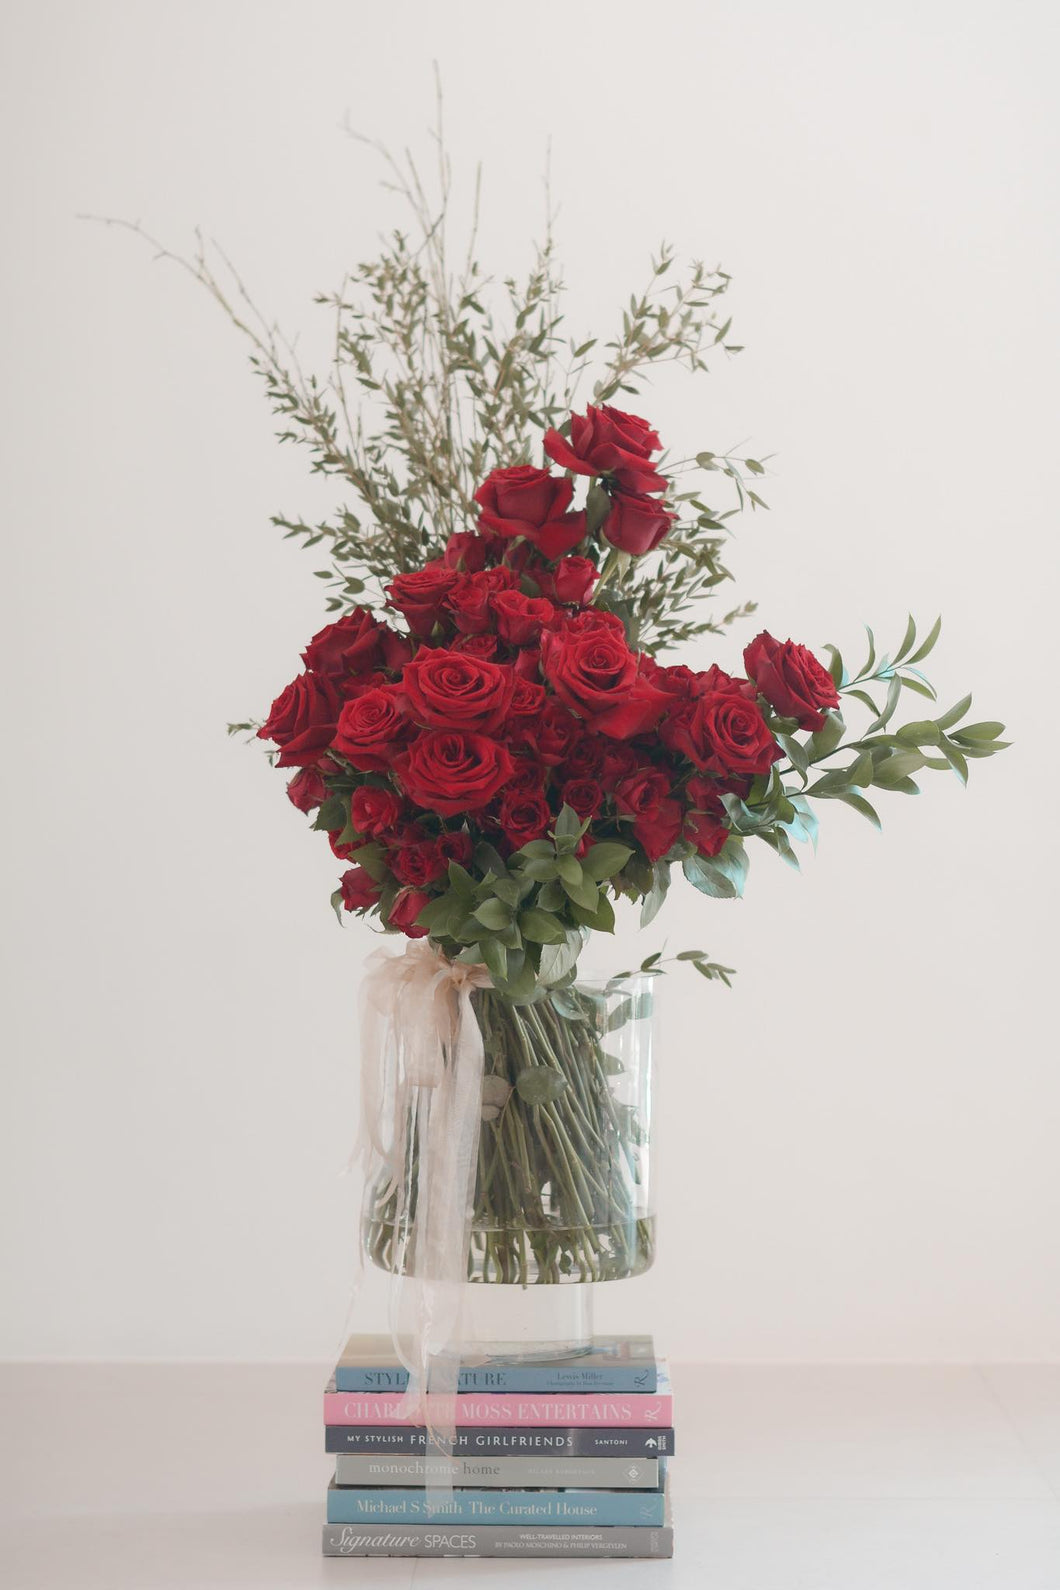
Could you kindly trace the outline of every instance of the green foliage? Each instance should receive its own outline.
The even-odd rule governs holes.
[[[745,802],[729,794],[722,798],[736,832],[761,838],[786,860],[797,865],[791,840],[815,840],[817,824],[811,802],[838,799],[879,828],[881,819],[866,790],[916,795],[921,787],[914,776],[929,771],[953,771],[962,783],[967,782],[969,761],[987,757],[1007,747],[1002,724],[994,721],[962,723],[972,704],[970,694],[936,717],[919,717],[896,726],[895,719],[905,691],[933,702],[937,693],[919,666],[934,648],[942,626],[939,618],[921,640],[912,616],[894,656],[878,655],[872,630],[868,631],[868,655],[858,672],[850,676],[838,648],[829,646],[832,676],[841,695],[870,714],[866,727],[851,735],[841,711],[827,711],[824,727],[801,737],[792,722],[774,719],[771,725],[787,755],[788,766],[775,766],[768,780],[757,780]]]

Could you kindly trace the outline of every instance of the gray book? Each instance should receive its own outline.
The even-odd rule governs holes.
[[[659,1459],[604,1457],[600,1458],[545,1454],[534,1456],[458,1456],[452,1484],[480,1488],[530,1488],[657,1489],[660,1481]],[[334,1479],[339,1486],[422,1486],[426,1477],[425,1458],[414,1455],[338,1454]]]
[[[324,1525],[323,1554],[330,1557],[356,1556],[463,1557],[668,1558],[673,1555],[673,1525],[659,1527],[637,1526],[608,1527],[491,1525],[466,1527],[427,1525]]]

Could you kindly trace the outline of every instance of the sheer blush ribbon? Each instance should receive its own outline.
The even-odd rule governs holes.
[[[361,1121],[355,1153],[365,1171],[365,1211],[391,1195],[395,1197],[393,1270],[390,1288],[390,1324],[397,1351],[410,1376],[401,1415],[427,1427],[427,1486],[435,1492],[452,1490],[456,1398],[462,1347],[462,1300],[466,1277],[481,1122],[484,1051],[481,1031],[471,1003],[472,990],[491,986],[485,967],[447,960],[425,940],[410,941],[402,955],[379,950],[370,956],[362,992]],[[378,1173],[390,1180],[381,1188]]]

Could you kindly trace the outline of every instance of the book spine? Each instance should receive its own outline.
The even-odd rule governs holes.
[[[663,1491],[521,1490],[454,1489],[451,1499],[431,1506],[425,1489],[347,1488],[332,1486],[327,1494],[327,1522],[334,1524],[434,1524],[442,1527],[514,1524],[541,1526],[584,1525],[610,1526],[662,1526],[664,1519]]]
[[[632,1427],[600,1429],[591,1427],[510,1428],[498,1429],[477,1427],[457,1429],[455,1454],[460,1457],[495,1457],[539,1455],[634,1458],[669,1456],[674,1452],[674,1428],[653,1429]],[[403,1425],[378,1426],[330,1425],[325,1428],[325,1450],[329,1453],[352,1453],[388,1456],[407,1454],[423,1455],[426,1450],[426,1432],[423,1426]]]
[[[598,1528],[521,1527],[508,1525],[472,1527],[406,1526],[380,1525],[324,1525],[323,1552],[327,1556],[502,1557],[586,1557],[667,1558],[673,1555],[673,1527],[622,1526]]]
[[[660,1460],[649,1458],[549,1456],[469,1457],[457,1458],[458,1468],[453,1483],[459,1486],[496,1487],[597,1487],[603,1489],[655,1489],[661,1481]],[[425,1459],[417,1455],[394,1455],[384,1456],[340,1453],[336,1459],[335,1480],[341,1486],[375,1485],[390,1486],[424,1485],[426,1477]]]
[[[521,1426],[666,1427],[672,1422],[672,1400],[670,1394],[652,1395],[634,1394],[588,1398],[575,1396],[542,1397],[473,1393],[456,1395],[455,1423],[466,1426]],[[324,1421],[326,1425],[401,1425],[413,1423],[401,1414],[402,1399],[399,1395],[329,1392],[324,1394]]]
[[[545,1395],[564,1394],[572,1395],[630,1393],[656,1394],[659,1376],[655,1364],[616,1364],[600,1368],[540,1365],[503,1367],[465,1366],[459,1371],[458,1392],[474,1392]],[[407,1389],[409,1378],[407,1369],[340,1366],[335,1371],[336,1392],[353,1393],[401,1394]]]

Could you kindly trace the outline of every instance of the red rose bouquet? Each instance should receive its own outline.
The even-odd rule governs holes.
[[[814,839],[821,808],[840,800],[876,823],[875,792],[916,793],[919,774],[950,769],[964,781],[970,761],[1001,749],[1001,724],[965,721],[969,699],[937,715],[922,665],[938,639],[937,623],[922,637],[911,620],[897,649],[881,654],[872,638],[860,669],[763,630],[744,646],[741,673],[680,660],[682,648],[747,617],[749,605],[716,615],[708,603],[729,575],[721,556],[736,511],[760,508],[761,461],[703,450],[673,462],[653,424],[626,408],[645,374],[671,362],[699,372],[714,351],[736,352],[721,305],[729,278],[698,265],[673,285],[666,251],[611,342],[565,337],[551,246],[539,250],[526,281],[493,288],[471,257],[459,276],[447,264],[445,198],[431,211],[416,177],[403,184],[420,230],[396,236],[326,300],[336,323],[334,364],[325,379],[305,378],[263,320],[259,331],[202,255],[189,266],[247,335],[286,439],[309,447],[315,471],[341,486],[346,501],[334,517],[314,523],[277,517],[286,534],[328,554],[322,576],[332,618],[306,645],[300,671],[253,730],[272,746],[292,803],[327,839],[341,867],[332,900],[337,912],[364,915],[409,948],[376,972],[365,1003],[397,1030],[398,1071],[374,1068],[386,1039],[368,1037],[365,1117],[378,1161],[364,1222],[369,1251],[380,1264],[429,1276],[517,1282],[620,1278],[650,1263],[653,1231],[642,1200],[644,1116],[616,1094],[615,1033],[643,1011],[639,996],[618,1005],[576,983],[578,956],[590,932],[610,933],[618,900],[639,902],[644,923],[661,907],[675,871],[711,900],[740,896],[755,843],[794,863],[796,844]],[[709,981],[729,974],[697,950],[682,954]],[[911,694],[920,713],[899,723],[899,707]]]

